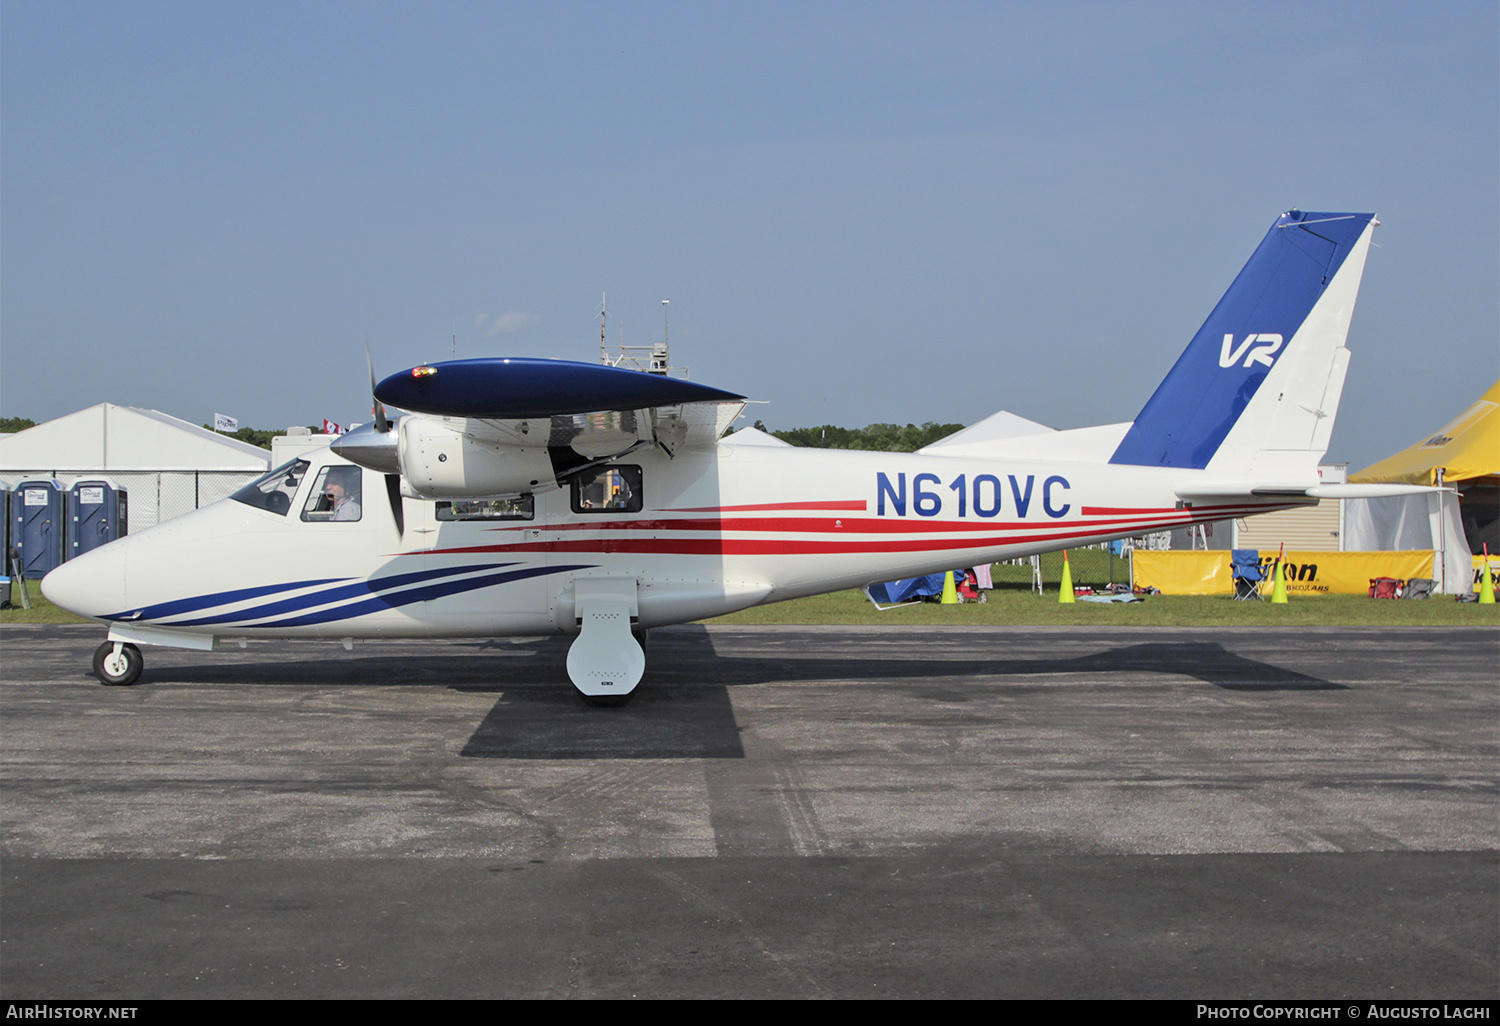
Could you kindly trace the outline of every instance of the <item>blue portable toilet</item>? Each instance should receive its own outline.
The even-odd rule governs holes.
[[[19,562],[23,577],[38,579],[62,563],[63,557],[65,492],[61,483],[53,479],[21,481],[13,491],[11,508],[12,546],[19,550]]]
[[[8,577],[11,572],[9,554],[11,543],[11,485],[9,481],[0,479],[0,514],[3,514],[3,528],[0,528],[0,575]]]
[[[115,486],[112,481],[103,478],[77,481],[68,489],[66,507],[66,531],[64,555],[66,559],[74,558],[128,533],[128,492]]]

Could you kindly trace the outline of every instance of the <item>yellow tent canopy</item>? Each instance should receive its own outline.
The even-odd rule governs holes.
[[[1351,483],[1403,483],[1431,485],[1436,483],[1436,469],[1443,468],[1445,484],[1500,475],[1500,389],[1499,380],[1489,390],[1455,419],[1427,439],[1376,463],[1348,477]]]

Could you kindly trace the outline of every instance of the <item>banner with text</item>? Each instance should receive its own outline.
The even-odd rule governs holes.
[[[1472,591],[1477,594],[1481,589],[1483,569],[1486,560],[1484,555],[1473,555],[1472,560],[1473,577],[1472,582]],[[1488,559],[1491,576],[1491,586],[1500,594],[1500,555],[1491,555]]]
[[[1370,579],[1386,577],[1402,580],[1433,577],[1434,553],[1429,550],[1385,552],[1286,552],[1284,570],[1288,595],[1368,594]],[[1153,587],[1167,595],[1233,595],[1229,551],[1159,551],[1137,550],[1131,555],[1134,587]],[[1261,590],[1269,596],[1272,568],[1278,554],[1273,551],[1261,551],[1259,560],[1268,577]]]

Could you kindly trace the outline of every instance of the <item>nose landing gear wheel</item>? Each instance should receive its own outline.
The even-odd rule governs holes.
[[[142,673],[144,662],[141,653],[135,645],[105,641],[95,652],[93,662],[93,672],[104,685],[127,686],[136,683]]]

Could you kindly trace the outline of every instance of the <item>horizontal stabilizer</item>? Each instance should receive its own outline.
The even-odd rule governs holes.
[[[1436,487],[1399,484],[1333,484],[1312,486],[1232,485],[1208,485],[1178,489],[1176,493],[1180,499],[1209,499],[1218,500],[1260,498],[1358,499],[1408,495],[1439,491]]]
[[[1435,487],[1393,484],[1330,484],[1307,489],[1306,494],[1314,498],[1347,499],[1379,498],[1435,492],[1441,490]]]

